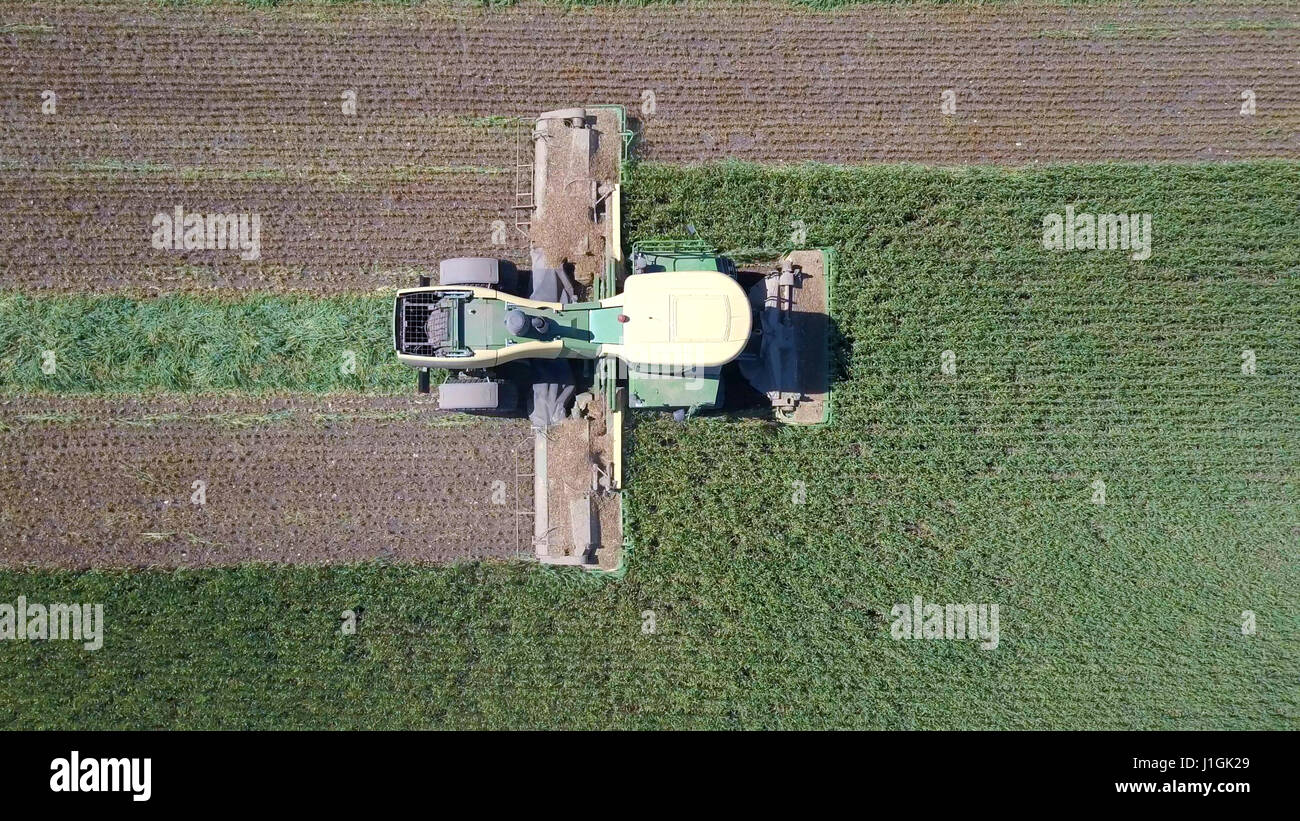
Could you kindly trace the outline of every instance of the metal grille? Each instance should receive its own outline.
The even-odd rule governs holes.
[[[427,292],[411,294],[403,298],[402,319],[400,329],[399,346],[402,353],[421,356],[435,356],[440,349],[446,348],[449,342],[446,311],[438,306],[440,294]]]

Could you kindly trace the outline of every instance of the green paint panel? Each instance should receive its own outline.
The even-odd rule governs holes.
[[[630,371],[628,385],[629,407],[636,409],[714,408],[719,404],[721,389],[720,368],[704,368],[697,374],[682,376],[650,372]]]
[[[623,337],[623,324],[616,320],[622,310],[619,308],[603,308],[589,312],[589,320],[593,341],[600,344],[621,344]]]
[[[466,346],[475,350],[486,348],[501,347],[508,337],[504,322],[505,307],[500,301],[471,299],[461,305],[464,337]]]

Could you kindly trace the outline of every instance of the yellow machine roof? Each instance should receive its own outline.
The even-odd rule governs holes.
[[[631,363],[703,367],[719,366],[737,357],[744,347],[751,331],[751,310],[744,291],[732,278],[715,271],[676,271],[634,275],[627,278],[622,294],[603,301],[606,306],[620,305],[628,320],[623,326],[623,344],[604,346],[603,352],[615,355]]]

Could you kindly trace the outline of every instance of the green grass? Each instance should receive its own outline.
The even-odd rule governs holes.
[[[394,393],[410,390],[411,372],[396,362],[391,352],[391,298],[377,296],[317,297],[254,295],[231,299],[177,295],[142,300],[123,296],[37,296],[0,292],[0,394],[275,393],[321,393],[339,391]],[[53,351],[52,368],[47,365],[46,351]]]
[[[752,421],[639,419],[631,443],[633,566],[620,582],[527,566],[268,568],[176,573],[0,573],[0,600],[105,602],[108,636],[97,654],[60,643],[0,642],[0,725],[11,727],[429,727],[1300,728],[1300,645],[1300,365],[1300,164],[1266,162],[1229,165],[1081,166],[1021,170],[640,165],[627,183],[626,232],[633,238],[683,233],[686,223],[722,247],[769,255],[788,245],[791,220],[805,221],[809,242],[838,250],[836,421],[822,430],[781,428]],[[1043,251],[1040,219],[1069,203],[1094,211],[1151,211],[1156,250],[1144,263],[1116,253]],[[929,602],[999,604],[1001,646],[990,652],[964,641],[893,641],[890,608],[919,594]],[[362,613],[356,636],[337,633],[342,611]],[[1257,374],[1241,374],[1242,349],[1257,352]],[[941,351],[956,352],[957,374],[940,374]],[[1258,633],[1242,635],[1242,611],[1256,613]],[[1106,505],[1090,503],[1096,478],[1106,481]],[[643,633],[643,611],[654,611],[655,633]],[[807,487],[805,504],[792,503],[797,481]]]
[[[0,26],[0,34],[11,35],[41,35],[54,33],[55,29],[53,26],[43,23],[37,24],[9,24]]]

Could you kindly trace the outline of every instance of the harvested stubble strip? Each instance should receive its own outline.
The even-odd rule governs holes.
[[[372,560],[431,563],[516,556],[518,532],[531,533],[530,520],[516,528],[516,510],[530,510],[531,485],[524,481],[515,496],[515,448],[532,444],[522,420],[484,420],[441,414],[427,404],[389,398],[337,397],[326,399],[224,399],[207,397],[187,400],[12,399],[0,405],[0,519],[7,535],[0,547],[0,566],[53,568],[226,566],[252,562],[320,564]]]
[[[522,235],[510,228],[511,181],[501,174],[462,168],[444,171],[413,169],[376,176],[289,174],[283,177],[177,170],[171,167],[98,165],[92,168],[61,166],[56,170],[30,166],[0,170],[0,211],[11,228],[0,240],[0,253],[7,262],[0,271],[0,288],[84,294],[87,290],[208,292],[229,289],[348,293],[415,284],[415,270],[433,271],[442,257],[465,255],[485,255],[516,259],[526,258]],[[185,250],[180,241],[155,248],[156,216],[174,217],[176,207],[202,218],[216,214],[258,215],[257,258],[241,259],[241,249],[228,236],[224,247]]]
[[[227,4],[142,11],[139,4],[34,3],[0,8],[0,24],[49,26],[49,31],[0,38],[0,92],[7,126],[0,134],[0,155],[53,162],[113,158],[243,169],[270,166],[351,170],[404,165],[485,164],[479,155],[501,149],[482,127],[492,115],[528,116],[564,103],[611,102],[645,110],[647,156],[669,162],[737,157],[759,161],[1015,163],[1109,159],[1226,159],[1297,154],[1300,91],[1292,60],[1300,45],[1300,10],[1284,0],[1212,0],[1193,4],[1161,0],[1142,4],[861,5],[821,13],[783,3],[691,3],[690,12],[663,6],[576,9],[530,3],[507,9],[465,9],[434,2],[414,9],[363,4],[252,10]],[[42,116],[39,95],[46,87],[59,91],[63,115]],[[1241,116],[1241,92],[1257,93],[1257,114]],[[942,116],[940,92],[956,91],[956,113]],[[356,115],[343,114],[341,92],[357,90]],[[463,137],[444,129],[464,123]]]

